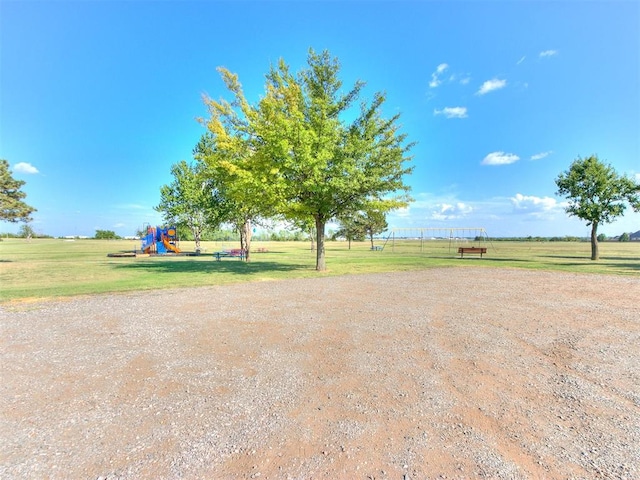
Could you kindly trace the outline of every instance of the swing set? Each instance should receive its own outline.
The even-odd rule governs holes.
[[[427,227],[423,228],[399,228],[391,229],[385,240],[381,250],[402,253],[431,253],[435,254],[443,253],[445,249],[447,254],[456,253],[486,253],[487,243],[493,246],[484,227]]]

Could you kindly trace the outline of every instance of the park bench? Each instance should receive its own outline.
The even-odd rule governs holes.
[[[484,255],[487,251],[487,247],[458,247],[458,252],[461,256],[462,259],[465,253],[470,254],[479,254],[482,259],[482,257],[483,253]]]
[[[224,257],[235,257],[241,259],[239,260],[244,260],[246,255],[244,249],[231,249],[229,250],[225,250],[213,253],[213,255],[216,259],[216,261],[220,261]]]
[[[373,246],[372,245],[371,250],[376,251],[382,251],[383,249],[383,247],[381,246],[375,245],[377,246]]]

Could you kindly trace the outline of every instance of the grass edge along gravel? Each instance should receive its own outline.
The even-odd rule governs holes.
[[[482,258],[476,255],[461,259],[457,252],[458,244],[443,240],[426,242],[406,241],[387,243],[383,251],[371,251],[369,242],[353,242],[349,250],[347,242],[328,242],[326,247],[328,271],[315,272],[315,253],[306,242],[254,242],[251,264],[227,257],[218,263],[212,256],[213,252],[238,246],[233,242],[204,242],[205,253],[200,256],[172,256],[113,258],[106,254],[139,249],[139,242],[130,240],[121,241],[41,239],[8,239],[0,242],[0,303],[17,302],[106,293],[185,288],[246,282],[366,273],[378,273],[440,267],[467,267],[520,268],[594,274],[640,276],[640,242],[609,242],[601,244],[601,259],[596,262],[589,260],[590,246],[587,242],[491,242],[485,245],[489,252]],[[180,246],[183,251],[193,250],[193,242],[182,242]]]

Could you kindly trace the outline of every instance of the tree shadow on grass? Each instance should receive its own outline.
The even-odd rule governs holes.
[[[636,256],[617,256],[601,255],[599,260],[595,261],[595,263],[611,261],[617,261],[640,262],[640,257]],[[583,255],[541,255],[538,257],[543,258],[567,259],[572,260],[585,260],[590,261],[590,254],[585,254]]]
[[[616,270],[623,270],[640,271],[640,258],[636,257],[619,256],[617,257],[605,256],[596,261],[590,260],[590,256],[579,255],[573,256],[547,255],[545,256],[541,256],[540,258],[571,260],[573,262],[548,262],[556,266],[565,266],[574,268],[578,271],[586,266],[599,266]]]
[[[239,275],[253,275],[263,273],[303,271],[311,269],[310,266],[295,264],[288,264],[280,262],[252,262],[248,263],[243,261],[232,259],[218,261],[162,261],[119,263],[111,266],[115,269],[119,269],[137,271],[145,271],[151,273],[183,274],[196,273],[221,273]]]
[[[606,259],[605,261],[606,265],[610,266],[610,267],[624,270],[628,270],[639,271],[640,273],[640,261],[636,261],[635,263],[628,263],[606,262]]]
[[[530,263],[531,260],[516,258],[497,258],[486,256],[482,257],[482,258],[478,256],[474,257],[465,257],[461,258],[456,256],[456,259],[461,260],[475,260],[492,263],[492,262],[496,262],[503,263],[501,262],[512,263],[519,263],[517,262],[526,263]]]

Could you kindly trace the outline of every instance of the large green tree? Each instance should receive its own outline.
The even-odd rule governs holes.
[[[154,208],[162,213],[165,221],[189,228],[193,235],[195,242],[196,252],[200,251],[200,243],[204,232],[208,229],[216,229],[225,218],[228,206],[225,200],[216,188],[203,165],[199,163],[192,165],[183,160],[171,166],[173,181],[168,185],[163,185],[160,190],[161,197],[159,205]]]
[[[219,166],[226,169],[243,191],[260,192],[252,198],[259,201],[263,207],[294,221],[312,219],[316,228],[316,270],[326,270],[324,239],[326,222],[343,214],[377,206],[388,209],[405,206],[409,199],[403,177],[413,169],[406,166],[410,145],[399,131],[399,114],[387,119],[381,114],[386,95],[377,92],[371,102],[361,101],[357,108],[364,85],[361,81],[345,90],[339,77],[340,65],[328,52],[317,53],[311,50],[308,56],[308,66],[294,75],[283,60],[271,68],[266,77],[265,93],[257,105],[251,105],[245,98],[237,77],[221,68],[222,78],[234,96],[233,102],[207,100],[211,117],[206,123],[216,144],[216,151],[226,153]]]
[[[9,165],[8,160],[0,159],[0,221],[17,222],[28,222],[32,221],[31,214],[37,210],[30,206],[23,201],[26,197],[26,193],[20,190],[26,183],[23,181],[14,179],[9,169]]]
[[[640,185],[627,176],[618,174],[612,166],[599,160],[597,156],[593,155],[587,158],[576,158],[567,171],[561,173],[556,179],[557,193],[567,198],[569,203],[565,210],[569,215],[574,216],[586,221],[591,227],[591,260],[598,260],[599,256],[597,232],[599,225],[611,222],[623,215],[628,203],[636,211],[640,211]]]

